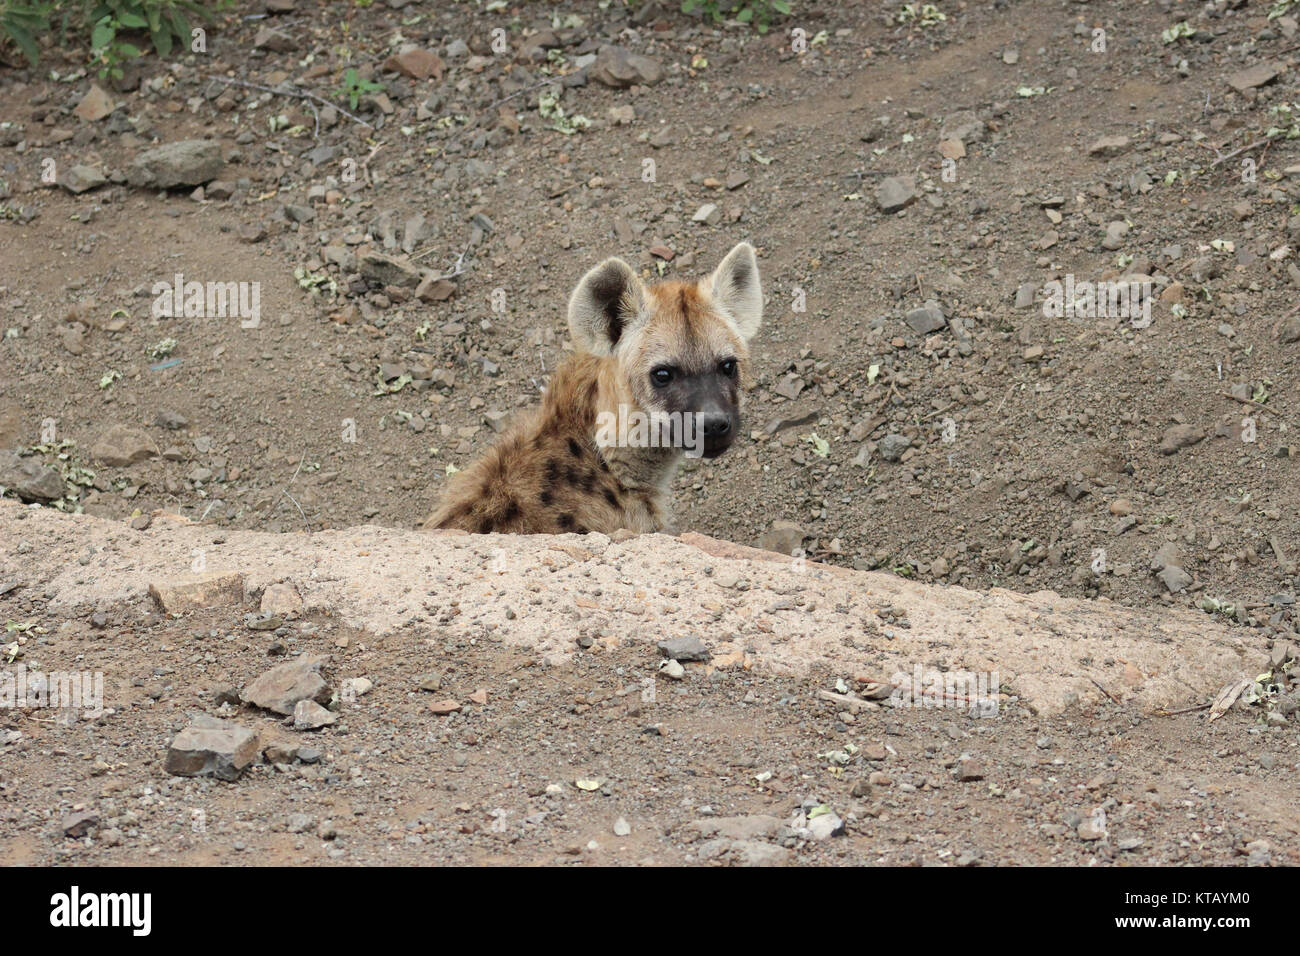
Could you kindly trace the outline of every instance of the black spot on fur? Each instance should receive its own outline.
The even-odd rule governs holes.
[[[541,504],[545,506],[550,506],[553,500],[553,496],[551,491],[548,489],[542,491],[539,497]]]
[[[616,509],[620,507],[619,504],[618,497],[612,489],[605,488],[604,493],[604,497],[610,505]]]
[[[596,472],[590,471],[583,476],[582,483],[582,489],[585,494],[591,494],[594,489],[596,481]]]
[[[480,519],[478,526],[478,533],[484,534],[489,533],[493,530],[493,522],[487,517]]]
[[[548,459],[546,465],[545,476],[547,484],[553,484],[559,481],[559,464],[553,459]]]
[[[575,486],[579,484],[581,480],[580,474],[577,468],[570,466],[565,469],[565,478],[568,483]]]
[[[520,508],[518,503],[515,499],[510,499],[500,519],[502,523],[507,523],[512,521],[519,517],[520,513]]]
[[[571,455],[577,458],[582,457],[582,451],[578,443],[575,439],[571,438],[568,441],[568,447]]]
[[[574,518],[572,514],[565,513],[558,516],[558,523],[560,527],[566,530],[571,530],[574,528],[575,522]]]

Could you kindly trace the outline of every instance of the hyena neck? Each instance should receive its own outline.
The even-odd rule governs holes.
[[[574,358],[558,370],[548,390],[552,415],[565,415],[563,404],[569,400],[569,415],[579,411],[568,423],[605,462],[611,474],[627,489],[655,494],[656,498],[664,498],[683,456],[682,449],[671,447],[637,447],[622,443],[602,447],[596,443],[599,423],[604,420],[618,422],[621,405],[624,419],[642,410],[624,383],[616,360],[611,357],[598,357],[584,354]]]

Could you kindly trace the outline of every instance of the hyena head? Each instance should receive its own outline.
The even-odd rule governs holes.
[[[725,452],[740,429],[740,387],[751,384],[748,345],[761,323],[762,295],[755,251],[747,242],[736,245],[711,275],[695,282],[668,281],[646,286],[627,263],[612,257],[589,271],[580,281],[569,302],[569,328],[576,346],[593,354],[614,359],[620,393],[632,411],[648,416],[664,435],[672,427],[697,452],[710,459]]]

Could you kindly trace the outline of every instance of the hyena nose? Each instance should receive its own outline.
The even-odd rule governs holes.
[[[706,437],[719,437],[727,435],[731,429],[731,423],[730,416],[723,414],[705,415],[703,422],[703,432]]]

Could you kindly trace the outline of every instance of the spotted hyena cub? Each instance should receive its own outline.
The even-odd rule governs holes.
[[[709,277],[693,282],[668,281],[647,286],[622,259],[609,258],[585,274],[570,298],[567,320],[576,351],[554,374],[540,407],[524,413],[483,457],[454,478],[425,529],[454,528],[477,533],[610,533],[622,527],[643,533],[663,530],[670,519],[669,486],[683,456],[715,458],[730,446],[740,427],[741,387],[750,385],[748,343],[761,325],[762,294],[753,246],[740,242]]]

